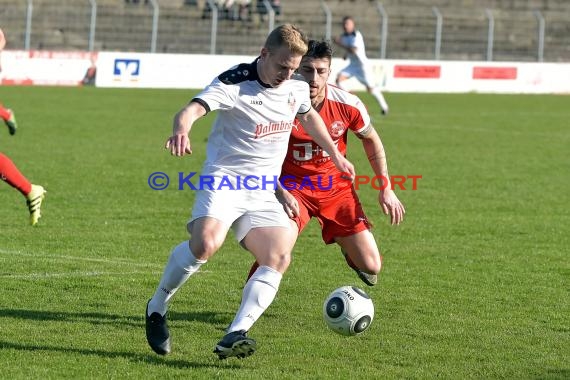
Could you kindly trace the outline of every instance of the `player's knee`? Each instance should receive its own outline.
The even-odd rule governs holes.
[[[362,269],[370,274],[377,274],[381,271],[382,263],[380,257],[377,255],[370,255],[368,259],[367,261],[366,259],[366,267]]]
[[[373,274],[378,274],[381,270],[381,262],[379,261],[377,262],[375,262],[371,267],[371,272],[373,272]]]
[[[290,252],[285,252],[281,253],[276,256],[277,268],[276,268],[279,272],[284,273],[287,269],[289,266],[291,262],[291,256]]]
[[[257,259],[260,265],[264,265],[283,273],[287,270],[290,264],[291,260],[291,253],[288,251],[280,251],[275,252],[269,252],[261,257]]]
[[[200,238],[192,239],[190,244],[192,252],[196,258],[201,259],[207,259],[213,255],[221,246],[221,243],[214,238],[202,237]]]

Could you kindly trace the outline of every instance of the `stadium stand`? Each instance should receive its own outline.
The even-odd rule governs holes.
[[[345,15],[352,15],[357,21],[357,25],[365,37],[369,57],[381,58],[382,20],[378,5],[382,4],[388,15],[388,32],[386,38],[386,58],[399,59],[435,59],[436,18],[432,7],[436,7],[443,17],[443,23],[440,59],[451,60],[486,60],[489,20],[485,10],[489,9],[494,18],[493,61],[537,61],[538,23],[535,11],[539,11],[545,20],[544,61],[555,62],[570,62],[570,2],[563,0],[385,0],[381,2],[366,0],[282,0],[274,23],[290,22],[297,24],[315,38],[326,37],[325,5],[333,15],[332,36],[341,32],[340,19]],[[205,15],[206,0],[158,0],[159,12],[156,52],[208,54],[214,49],[215,54],[257,54],[269,28],[269,18],[260,0],[253,0],[250,6],[250,17],[241,21],[219,17],[216,38],[212,41],[212,20],[210,14]],[[91,9],[89,1],[67,0],[33,0],[32,25],[28,48],[44,50],[88,50]],[[128,51],[151,52],[153,13],[152,1],[134,3],[121,0],[96,0],[97,8],[94,50]],[[0,23],[10,36],[10,49],[25,49],[27,6],[24,0],[3,0],[0,10]]]

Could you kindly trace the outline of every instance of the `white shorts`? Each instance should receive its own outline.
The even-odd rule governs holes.
[[[373,80],[373,76],[370,69],[360,64],[351,63],[338,73],[338,74],[349,78],[354,77],[361,83],[366,86],[372,88],[376,86],[376,82]]]
[[[289,219],[282,206],[278,201],[273,191],[269,190],[232,190],[224,189],[222,190],[197,190],[196,196],[191,218],[188,223],[187,228],[190,233],[193,222],[197,219],[206,216],[222,221],[228,228],[233,230],[237,241],[241,242],[251,229],[259,227],[280,227],[291,228]]]

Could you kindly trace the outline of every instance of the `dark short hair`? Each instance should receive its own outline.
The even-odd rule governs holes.
[[[326,58],[332,60],[333,51],[331,45],[326,41],[310,40],[308,44],[308,48],[307,53],[303,56],[311,58],[320,59]]]

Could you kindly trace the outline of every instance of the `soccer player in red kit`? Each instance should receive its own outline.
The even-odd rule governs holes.
[[[342,174],[335,167],[325,151],[313,141],[300,124],[296,123],[291,135],[287,154],[282,168],[281,185],[275,193],[300,234],[312,217],[316,217],[322,227],[322,238],[326,244],[339,243],[348,264],[368,286],[375,286],[382,263],[379,249],[370,230],[370,224],[362,208],[354,187],[342,178]],[[350,129],[361,141],[375,175],[389,181],[385,150],[379,136],[372,124],[365,106],[358,97],[328,83],[333,50],[327,42],[310,40],[308,51],[302,60],[298,71],[309,84],[312,106],[317,110],[327,126],[330,135],[341,153],[346,154],[347,134]],[[405,212],[404,207],[394,192],[390,183],[384,184],[378,195],[378,201],[384,213],[390,216],[391,224],[396,225],[402,223]],[[252,271],[254,271],[257,263],[253,264]]]
[[[38,220],[41,216],[40,211],[41,204],[45,195],[45,191],[42,186],[31,184],[6,155],[0,153],[0,178],[22,193],[26,199],[30,215],[30,223],[33,225],[37,224]],[[17,126],[14,114],[11,110],[4,108],[0,103],[0,116],[4,121],[11,135],[16,134]],[[0,54],[6,43],[5,36],[0,28]]]
[[[6,108],[0,103],[0,118],[2,118],[8,128],[11,135],[15,134],[17,126],[14,113],[10,109]],[[0,55],[6,44],[6,40],[2,29],[0,29]],[[2,71],[1,62],[0,60],[0,72]]]

